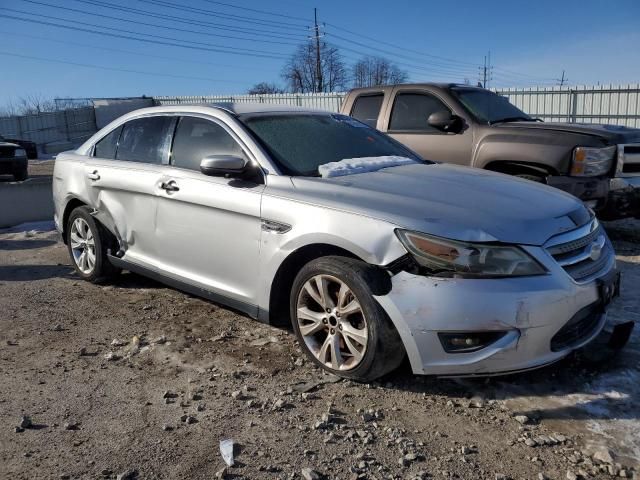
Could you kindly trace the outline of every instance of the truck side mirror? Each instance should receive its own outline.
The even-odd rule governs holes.
[[[464,123],[462,118],[448,111],[444,110],[443,111],[433,112],[428,118],[427,123],[432,127],[444,132],[451,133],[459,133],[463,130]]]

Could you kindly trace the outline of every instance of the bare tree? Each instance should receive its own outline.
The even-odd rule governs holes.
[[[320,61],[322,80],[322,85],[318,85],[318,80],[316,58],[317,52],[312,42],[306,42],[298,47],[296,51],[285,65],[281,75],[289,90],[296,93],[329,92],[344,89],[347,84],[347,69],[337,48],[329,45],[325,42],[320,43]]]
[[[396,64],[383,57],[375,56],[365,56],[353,65],[352,70],[353,83],[354,87],[365,87],[403,83],[408,80],[408,73],[404,70],[400,69]]]
[[[264,82],[260,82],[251,87],[247,92],[247,93],[251,95],[266,94],[277,94],[284,93],[284,90],[278,86],[274,83]]]
[[[19,107],[20,114],[25,115],[56,111],[57,109],[55,102],[47,98],[40,94],[32,94],[19,98]]]

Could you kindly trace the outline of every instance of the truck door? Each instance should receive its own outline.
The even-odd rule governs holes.
[[[390,108],[386,109],[382,130],[426,159],[441,162],[470,166],[473,142],[473,135],[471,126],[466,123],[461,133],[444,132],[429,125],[427,120],[432,113],[446,111],[456,115],[456,112],[434,93],[424,90],[417,90],[395,89],[390,99]]]

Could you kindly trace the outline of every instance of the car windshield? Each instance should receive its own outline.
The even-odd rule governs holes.
[[[536,120],[525,113],[509,102],[507,98],[487,90],[482,89],[462,88],[452,88],[451,91],[479,122],[490,124],[513,121],[534,121]]]
[[[351,117],[335,114],[290,113],[280,114],[269,113],[242,116],[241,120],[268,152],[284,173],[294,176],[318,176],[318,166],[325,164],[353,158],[390,156],[400,156],[422,161],[417,155],[389,137]]]

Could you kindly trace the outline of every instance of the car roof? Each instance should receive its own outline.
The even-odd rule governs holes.
[[[279,104],[273,104],[253,102],[221,102],[217,103],[183,103],[172,105],[166,105],[144,108],[131,112],[127,116],[131,117],[133,114],[170,113],[190,112],[193,113],[203,113],[208,109],[213,109],[222,110],[233,115],[257,114],[275,112],[318,113],[328,114],[332,113],[325,110],[300,107],[291,105]]]
[[[356,88],[351,90],[351,92],[367,92],[389,90],[398,87],[409,88],[413,87],[417,88],[426,87],[433,87],[443,89],[448,89],[452,87],[485,90],[481,87],[478,87],[473,85],[454,83],[423,82],[419,83],[408,83],[384,85],[377,86]]]

